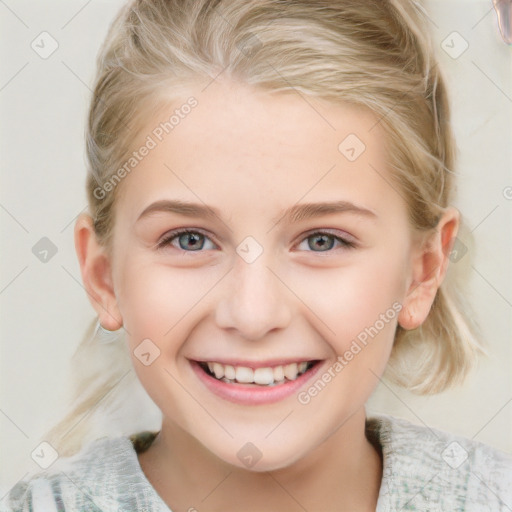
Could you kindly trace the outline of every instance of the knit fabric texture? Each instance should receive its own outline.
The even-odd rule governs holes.
[[[512,456],[476,441],[424,426],[418,426],[406,420],[380,414],[366,417],[366,436],[383,455],[383,474],[376,512],[420,511],[425,512],[512,511]],[[150,445],[157,433],[146,431],[129,436],[103,437],[88,444],[72,457],[58,459],[50,468],[17,483],[0,503],[0,512],[172,512],[148,481],[138,461],[137,452],[143,451]],[[201,510],[200,503],[190,503],[191,509]]]

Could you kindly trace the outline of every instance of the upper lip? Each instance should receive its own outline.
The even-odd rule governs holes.
[[[246,367],[254,369],[259,368],[268,367],[285,366],[289,364],[307,362],[315,362],[319,360],[318,358],[306,358],[308,357],[273,359],[253,361],[249,360],[228,358],[219,358],[215,357],[211,358],[196,359],[195,361],[199,363],[216,362],[224,365],[228,365],[236,367]]]

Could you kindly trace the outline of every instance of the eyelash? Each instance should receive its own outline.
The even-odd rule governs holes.
[[[183,229],[177,229],[168,233],[161,241],[157,243],[157,249],[162,249],[171,244],[172,241],[183,234],[200,234],[209,239],[211,238],[202,231],[198,229],[190,229],[187,228]],[[326,231],[314,231],[306,235],[301,241],[301,242],[316,235],[326,235],[333,238],[340,243],[342,249],[353,249],[357,247],[356,243],[335,235]],[[332,253],[335,248],[324,251],[316,251],[310,250],[305,252],[320,253]],[[177,250],[188,253],[201,252],[205,250],[189,251],[180,248],[176,248]]]

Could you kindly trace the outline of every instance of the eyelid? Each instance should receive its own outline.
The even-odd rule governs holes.
[[[163,249],[170,245],[170,241],[178,237],[182,234],[189,233],[198,233],[211,240],[215,245],[219,245],[214,237],[201,228],[189,227],[185,227],[181,228],[176,228],[167,232],[159,239],[155,245],[156,249]],[[185,251],[181,249],[176,249],[185,252],[204,252],[204,250],[198,251]]]
[[[348,233],[343,231],[340,234],[340,230],[327,228],[318,228],[320,229],[315,229],[308,231],[304,234],[301,235],[301,241],[313,235],[318,234],[327,234],[345,241],[347,243],[357,245],[357,239],[353,236]]]
[[[330,235],[342,245],[341,249],[352,249],[358,247],[358,242],[354,237],[347,233],[340,234],[338,230],[326,228],[316,228],[300,235],[300,239],[294,243],[294,247],[305,241],[310,237],[314,235]],[[209,239],[214,245],[219,246],[219,244],[214,237],[201,228],[189,227],[184,227],[182,228],[176,228],[164,234],[155,245],[156,249],[164,249],[170,245],[172,240],[174,240],[182,234],[191,233],[198,233]],[[329,250],[327,251],[302,251],[305,252],[317,253],[319,254],[323,253],[327,254],[335,252],[334,250]],[[201,253],[206,250],[188,251],[178,248],[175,249],[182,252]]]

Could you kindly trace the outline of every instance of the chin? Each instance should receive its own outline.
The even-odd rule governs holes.
[[[296,450],[291,453],[289,445],[284,453],[277,453],[275,447],[269,446],[260,449],[253,443],[248,442],[236,449],[236,454],[233,458],[233,452],[227,453],[224,451],[215,455],[226,463],[239,469],[246,470],[253,473],[262,473],[280,470],[290,467],[306,455],[303,453],[298,454]]]

